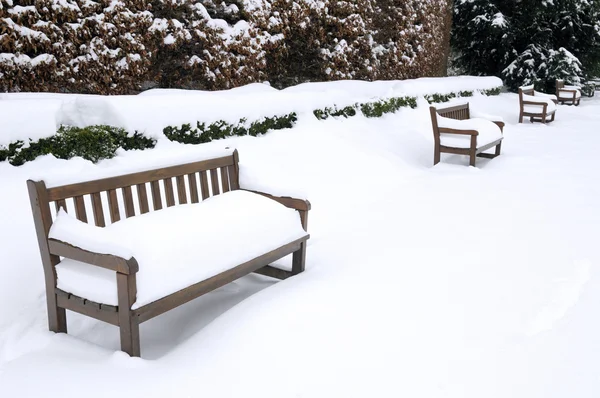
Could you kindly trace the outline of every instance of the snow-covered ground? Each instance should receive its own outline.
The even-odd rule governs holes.
[[[442,155],[442,163],[432,168],[433,143],[428,110],[425,104],[377,119],[355,118],[318,121],[309,113],[301,114],[297,126],[258,137],[240,137],[194,146],[161,141],[154,150],[124,153],[95,165],[81,159],[57,160],[48,156],[18,167],[0,162],[0,253],[0,397],[68,396],[73,397],[139,396],[144,397],[307,397],[596,398],[600,391],[600,285],[598,239],[600,235],[600,189],[597,160],[600,143],[600,98],[584,98],[580,107],[559,106],[554,124],[517,124],[518,98],[513,93],[493,97],[474,96],[471,100],[473,110],[503,116],[507,124],[502,156],[492,160],[478,158],[478,168],[468,167],[467,156]],[[253,274],[141,325],[142,359],[127,357],[119,349],[118,328],[68,312],[69,335],[47,332],[43,277],[25,184],[27,177],[43,175],[79,178],[132,167],[156,159],[175,159],[230,146],[240,150],[241,186],[283,194],[301,195],[311,200],[307,272],[281,282]]]

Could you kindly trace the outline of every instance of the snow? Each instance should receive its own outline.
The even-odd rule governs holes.
[[[99,235],[112,235],[111,240],[131,250],[139,266],[137,277],[137,299],[131,309],[136,309],[258,257],[307,235],[302,226],[297,212],[259,194],[238,190],[212,197],[198,204],[181,205],[127,219],[103,228],[93,226],[88,228],[102,230],[101,232],[84,230],[78,227],[75,231],[64,231],[70,226],[59,225],[62,236],[68,238],[66,242],[78,246],[81,242],[84,249],[93,248]],[[57,285],[61,290],[104,304],[118,306],[116,272],[67,259],[56,266],[58,278]],[[110,246],[108,254],[123,256],[120,247]]]
[[[437,115],[437,119],[438,127],[459,130],[474,130],[478,132],[477,139],[477,147],[480,147],[503,138],[502,132],[498,126],[490,120],[475,118],[464,120],[457,120]],[[440,140],[441,145],[458,148],[471,148],[471,135],[465,135],[441,133]]]
[[[541,398],[596,398],[600,387],[600,322],[597,317],[600,289],[598,240],[600,225],[597,149],[599,145],[600,99],[584,97],[579,107],[559,106],[553,124],[518,123],[518,95],[505,93],[493,97],[475,96],[468,100],[473,111],[498,114],[506,123],[501,157],[478,160],[477,168],[469,167],[465,156],[443,154],[441,163],[433,167],[433,140],[428,104],[373,120],[359,116],[318,121],[309,113],[301,114],[295,128],[272,132],[260,137],[237,137],[196,146],[160,143],[154,150],[123,152],[96,165],[81,159],[59,160],[47,155],[17,168],[1,162],[0,265],[0,395],[5,396],[91,397],[122,396],[142,397],[191,396],[284,398],[292,397]],[[44,281],[25,181],[34,174],[93,177],[95,170],[134,168],[140,159],[164,161],[227,147],[239,149],[241,186],[272,192],[293,191],[311,200],[306,272],[281,282],[258,275],[250,275],[141,325],[142,360],[119,353],[119,332],[114,326],[68,312],[69,335],[48,333]]]
[[[481,77],[461,76],[448,78],[426,78],[402,81],[378,81],[372,82],[345,80],[326,83],[306,83],[281,90],[277,90],[266,84],[257,83],[233,89],[214,92],[202,91],[162,89],[150,90],[139,95],[106,96],[55,94],[1,94],[0,119],[7,122],[0,125],[0,145],[6,145],[18,139],[24,140],[50,137],[61,123],[81,127],[102,124],[124,128],[131,133],[137,131],[158,139],[164,138],[163,129],[168,126],[179,126],[186,123],[194,125],[198,122],[212,123],[221,120],[236,124],[242,117],[249,121],[297,112],[302,113],[336,105],[340,107],[397,96],[418,96],[495,88],[502,86],[501,80],[495,77]],[[34,101],[51,98],[63,101],[62,107],[46,109],[46,102],[33,103],[27,108],[18,105],[5,107],[5,100],[22,99]],[[31,112],[43,113],[46,121],[43,128],[35,118],[31,118]],[[35,131],[35,136],[31,136],[29,131]],[[54,114],[54,123],[49,121]]]
[[[553,102],[551,98],[543,96],[536,92],[534,96],[523,94],[522,96],[524,102],[531,102],[538,103],[541,105],[527,104],[523,106],[524,112],[531,113],[541,113],[543,110],[543,105],[546,104],[547,106],[547,112],[551,112],[557,110],[557,105]]]
[[[122,245],[118,241],[108,228],[100,228],[93,225],[82,222],[70,215],[61,208],[56,217],[49,231],[49,238],[58,240],[79,248],[101,254],[109,254],[126,259],[130,259],[133,255],[131,251]]]

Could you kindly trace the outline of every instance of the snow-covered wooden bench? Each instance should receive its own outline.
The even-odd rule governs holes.
[[[564,80],[556,79],[556,93],[557,99],[560,104],[568,103],[572,105],[578,106],[580,104],[581,94],[581,90],[578,86],[565,85]]]
[[[523,86],[518,88],[520,110],[519,123],[522,123],[524,117],[529,117],[531,122],[537,121],[542,123],[551,122],[555,120],[556,105],[558,101],[556,95],[542,93],[535,90],[533,85]]]
[[[67,332],[66,308],[120,327],[121,349],[133,356],[140,356],[139,324],[252,272],[283,279],[304,271],[307,239],[307,219],[310,203],[305,200],[281,197],[240,189],[237,151],[227,151],[226,155],[200,161],[85,182],[47,188],[45,181],[27,181],[45,278],[49,328],[55,332]],[[291,270],[269,265],[292,253]]]
[[[443,108],[430,107],[430,112],[435,143],[434,152],[434,165],[440,162],[442,152],[447,153],[467,155],[470,157],[470,165],[475,167],[476,157],[494,158],[500,155],[503,136],[504,123],[500,117],[482,114],[471,114],[468,103]],[[483,152],[496,146],[494,154]]]

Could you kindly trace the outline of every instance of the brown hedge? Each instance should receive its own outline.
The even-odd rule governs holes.
[[[96,0],[19,0],[0,0],[0,91],[40,91],[112,94],[135,93],[149,87],[171,87],[215,90],[234,87],[257,81],[270,80],[275,87],[283,87],[302,82],[344,79],[399,79],[443,74],[450,26],[449,0],[364,0],[348,1],[326,0],[264,0],[261,6],[246,9],[242,0],[225,2],[214,0]]]

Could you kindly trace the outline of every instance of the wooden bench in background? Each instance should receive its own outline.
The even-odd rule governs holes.
[[[577,106],[580,104],[581,94],[581,90],[578,86],[565,85],[564,80],[556,79],[556,96],[559,103],[562,104],[568,103],[568,104]]]
[[[140,356],[139,324],[252,272],[258,273],[280,279],[284,279],[304,271],[308,234],[302,237],[204,280],[199,280],[186,288],[133,310],[137,292],[136,273],[144,273],[144,264],[138,264],[135,258],[123,258],[113,255],[91,252],[58,240],[49,238],[49,232],[60,207],[66,211],[68,201],[78,220],[104,228],[108,222],[119,223],[124,212],[126,218],[163,209],[163,198],[166,198],[166,208],[187,203],[200,203],[209,197],[230,191],[240,190],[238,162],[237,150],[229,155],[196,162],[68,185],[46,188],[44,181],[31,181],[27,182],[45,277],[49,330],[67,333],[66,309],[71,310],[120,327],[121,350],[133,356]],[[99,303],[57,288],[57,266],[62,258],[74,260],[113,271],[115,275],[118,306]],[[299,211],[298,229],[302,234],[306,231],[308,213],[310,205],[309,201],[285,197],[278,197],[256,192],[264,202],[265,196],[288,208]],[[288,271],[268,265],[292,253],[292,270]],[[227,240],[228,236],[216,236],[215,239]],[[165,272],[169,272],[169,264],[165,264]],[[81,225],[87,229],[95,226]],[[135,196],[139,205],[134,206]],[[92,214],[88,215],[91,204]]]
[[[435,143],[434,152],[434,165],[440,162],[441,153],[447,153],[467,155],[470,157],[470,165],[475,167],[476,157],[494,158],[500,155],[503,129],[505,124],[500,120],[495,120],[487,115],[480,115],[483,117],[472,118],[468,103],[444,108],[430,107],[430,112]],[[494,154],[483,152],[496,146]]]
[[[529,117],[531,122],[537,121],[542,123],[551,122],[555,120],[556,105],[558,101],[556,96],[554,95],[542,93],[534,90],[534,85],[520,87],[518,90],[520,111],[519,118],[519,123],[522,123],[524,117]]]

